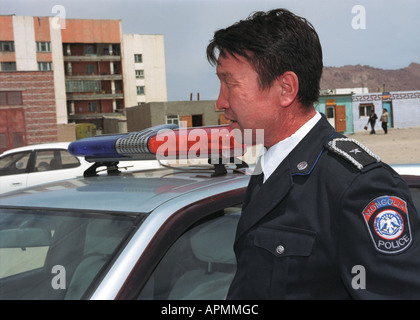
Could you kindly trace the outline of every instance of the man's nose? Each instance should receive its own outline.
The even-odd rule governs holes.
[[[221,87],[220,90],[218,98],[215,106],[217,110],[223,110],[229,108],[229,104],[227,99],[226,97],[225,90],[224,92],[223,87]]]

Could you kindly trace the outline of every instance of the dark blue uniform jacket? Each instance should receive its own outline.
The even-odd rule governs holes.
[[[256,175],[252,176],[246,193],[242,215],[239,222],[234,247],[237,260],[237,271],[228,294],[229,299],[420,299],[420,220],[412,201],[408,187],[398,174],[387,165],[377,160],[360,146],[348,141],[334,151],[328,143],[335,138],[340,138],[324,116],[280,165],[264,184],[259,184],[261,177]],[[365,165],[356,167],[354,162],[361,163]]]

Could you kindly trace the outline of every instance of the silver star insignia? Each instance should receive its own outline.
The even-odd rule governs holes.
[[[355,154],[360,153],[362,152],[358,149],[360,148],[356,148],[351,150],[350,149],[349,153],[354,153]]]

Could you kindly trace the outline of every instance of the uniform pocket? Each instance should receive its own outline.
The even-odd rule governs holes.
[[[270,277],[264,282],[267,287],[265,289],[269,295],[268,299],[286,299],[288,295],[288,287],[293,286],[300,277],[300,273],[302,269],[306,268],[307,260],[313,249],[316,237],[316,233],[312,231],[284,226],[271,226],[265,225],[264,227],[260,227],[254,231],[254,246],[261,249],[261,253],[266,252],[261,257],[265,262],[266,277]]]
[[[266,227],[261,227],[256,230],[254,240],[254,245],[268,251],[278,257],[301,256],[308,256],[311,254],[314,243],[315,242],[316,232],[307,230],[284,226],[264,226]]]

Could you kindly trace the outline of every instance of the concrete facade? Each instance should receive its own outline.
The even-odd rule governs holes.
[[[167,101],[166,71],[164,49],[164,39],[163,35],[155,35],[125,34],[122,41],[123,45],[122,49],[125,59],[123,59],[123,81],[125,85],[124,96],[126,106],[133,106],[153,101],[158,102]],[[137,94],[137,87],[144,87],[144,93]],[[135,55],[142,55],[141,63],[135,60]]]

